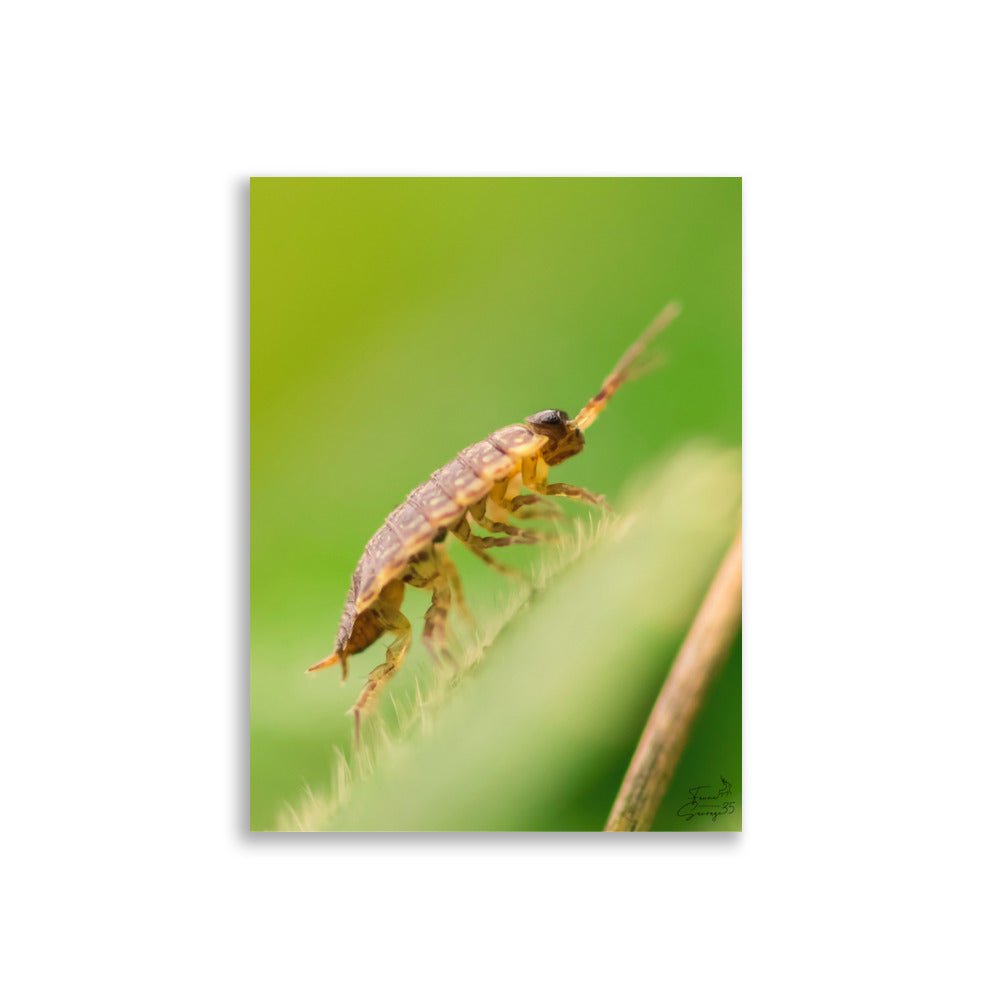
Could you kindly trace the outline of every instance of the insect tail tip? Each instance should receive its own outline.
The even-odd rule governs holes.
[[[335,651],[333,654],[307,668],[306,673],[310,673],[319,670],[332,666],[341,659],[341,655],[339,651]],[[342,669],[346,679],[346,662],[342,660]]]

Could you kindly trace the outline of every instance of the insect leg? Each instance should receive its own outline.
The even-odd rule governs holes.
[[[544,497],[532,494],[527,494],[500,501],[501,506],[507,506],[514,517],[521,519],[530,519],[543,518],[555,520],[560,519],[566,516],[555,505],[548,501]]]
[[[459,524],[449,530],[476,556],[503,574],[519,580],[524,580],[523,575],[515,570],[494,559],[485,552],[486,548],[498,545],[510,544],[513,539],[505,538],[483,538],[473,534],[467,520],[463,519]]]
[[[442,573],[432,581],[432,594],[430,606],[425,614],[425,627],[423,633],[423,641],[434,660],[439,663],[442,658],[448,661],[454,669],[456,665],[455,660],[447,647],[446,621],[451,602],[451,589],[446,578]]]
[[[545,496],[563,496],[579,500],[612,510],[603,495],[597,495],[584,488],[562,483],[551,484],[546,482],[548,472],[547,467],[543,464],[525,458],[522,466],[524,486],[532,492]],[[538,471],[537,464],[541,464],[543,472]]]
[[[425,615],[425,627],[423,631],[423,640],[434,661],[439,664],[443,658],[454,666],[455,660],[447,648],[447,634],[446,623],[452,597],[451,581],[452,575],[457,579],[457,569],[444,552],[444,545],[436,544],[433,548],[417,555],[413,558],[402,576],[403,581],[417,588],[431,592],[431,603]]]
[[[519,470],[516,475],[504,481],[497,482],[487,501],[487,511],[491,502],[501,515],[500,520],[508,522],[508,515],[521,519],[547,518],[556,519],[564,516],[561,510],[555,505],[541,497],[530,495],[519,495],[523,484],[523,474]],[[520,510],[525,507],[536,507],[538,510]],[[538,467],[536,462],[532,468]]]
[[[533,544],[547,539],[547,537],[491,518],[486,514],[487,500],[483,499],[469,508],[468,515],[473,521],[488,531],[507,535],[520,541],[512,541],[505,544]],[[500,512],[505,515],[503,508]]]
[[[583,488],[567,484],[556,483],[558,484],[525,484],[533,491],[546,496],[562,496],[576,499],[611,510],[612,508],[603,495],[597,495]]]
[[[436,545],[435,550],[435,555],[441,570],[450,584],[456,605],[460,613],[468,622],[472,623],[472,617],[465,600],[463,587],[457,566],[447,553],[444,545]]]
[[[406,655],[412,640],[411,622],[397,609],[389,605],[381,605],[377,602],[373,607],[376,611],[385,627],[385,631],[395,634],[397,638],[387,649],[385,662],[371,671],[358,699],[351,710],[355,717],[355,726],[356,740],[360,742],[360,716],[363,711],[369,711],[374,705],[380,690],[398,669]]]

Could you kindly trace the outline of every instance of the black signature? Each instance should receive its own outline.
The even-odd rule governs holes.
[[[732,784],[720,775],[721,784],[717,789],[709,786],[697,786],[688,789],[691,798],[678,809],[677,814],[689,821],[696,816],[711,816],[713,824],[720,815],[732,815],[735,811],[735,803],[733,799]]]

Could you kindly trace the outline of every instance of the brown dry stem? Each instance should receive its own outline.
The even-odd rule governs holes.
[[[648,831],[669,784],[693,723],[713,679],[726,657],[740,624],[742,611],[742,531],[741,527],[717,572],[655,703],[605,827],[607,832]]]

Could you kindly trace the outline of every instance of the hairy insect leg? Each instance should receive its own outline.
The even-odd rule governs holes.
[[[517,540],[508,542],[503,544],[533,544],[543,541],[551,540],[554,536],[549,536],[526,530],[491,518],[487,513],[487,501],[484,499],[469,508],[468,515],[474,522],[490,532],[508,535]],[[502,513],[509,508],[500,508]]]
[[[356,742],[360,743],[360,721],[361,713],[372,709],[382,688],[398,669],[406,655],[412,640],[412,631],[410,622],[396,606],[375,604],[374,607],[387,632],[395,634],[397,638],[387,649],[385,662],[371,671],[359,697],[350,711],[354,714]]]
[[[522,465],[524,486],[533,493],[544,496],[562,496],[583,501],[594,505],[601,506],[608,510],[612,509],[603,496],[595,494],[584,488],[562,483],[551,484],[547,482],[548,468],[544,462],[526,458]]]
[[[562,496],[580,500],[603,508],[610,511],[612,508],[603,495],[597,495],[584,488],[562,483],[550,484],[546,483],[538,484],[526,483],[527,487],[533,491],[546,496]]]
[[[584,488],[562,483],[551,484],[547,482],[548,472],[548,465],[538,457],[526,457],[522,463],[523,484],[530,492],[543,496],[563,496],[611,509],[603,496],[595,494]]]
[[[494,559],[485,552],[486,548],[511,544],[513,540],[509,538],[483,538],[472,533],[468,520],[463,519],[459,524],[450,530],[473,554],[498,571],[512,578],[524,581],[523,575],[514,569],[503,564]]]
[[[428,552],[414,558],[401,579],[414,587],[431,592],[431,603],[425,615],[425,627],[423,631],[423,641],[436,664],[446,659],[454,668],[455,661],[448,648],[447,617],[452,598],[451,573],[457,579],[457,569],[444,552],[444,545],[437,544]]]
[[[467,622],[471,624],[473,619],[465,600],[464,591],[458,568],[454,562],[447,553],[444,544],[435,545],[435,557],[442,572],[450,585],[456,606],[459,612]]]
[[[497,483],[484,503],[485,512],[505,523],[512,517],[523,519],[547,518],[555,520],[564,516],[561,510],[554,504],[541,497],[533,495],[519,495],[523,484],[522,472],[518,472],[515,476]]]
[[[440,663],[442,659],[447,661],[454,670],[456,661],[447,647],[447,616],[450,608],[452,593],[446,577],[442,574],[433,581],[431,603],[425,615],[425,625],[423,633],[423,641],[435,662]]]
[[[559,520],[565,516],[561,510],[542,496],[527,494],[499,501],[501,506],[505,507],[511,511],[512,516],[521,519],[543,519]]]

